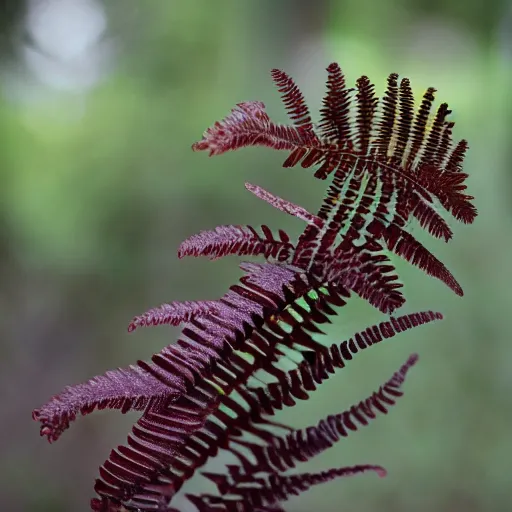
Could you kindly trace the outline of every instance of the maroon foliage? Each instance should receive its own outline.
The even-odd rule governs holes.
[[[97,481],[96,489],[100,494],[116,498],[131,496],[130,504],[141,509],[145,503],[161,503],[171,499],[187,479],[221,448],[229,449],[243,461],[243,456],[232,444],[244,444],[238,439],[242,432],[247,432],[269,443],[274,437],[261,425],[272,425],[267,415],[273,415],[275,410],[295,405],[295,399],[308,400],[310,392],[353,358],[356,353],[406,330],[443,318],[439,313],[425,312],[398,317],[371,327],[338,344],[325,346],[315,343],[305,329],[296,328],[287,343],[290,351],[285,351],[283,346],[272,358],[267,356],[279,340],[268,334],[263,338],[268,329],[261,329],[245,342],[244,350],[254,358],[250,367],[239,352],[232,352],[216,365],[207,381],[198,383],[193,389],[165,408],[148,408],[128,438],[129,447],[117,447],[101,470],[102,479]],[[378,393],[356,408],[365,409],[367,415],[384,400],[389,403],[387,395],[402,384],[406,371],[417,359],[413,357]],[[316,346],[317,357],[313,360],[305,359],[293,370],[287,372],[280,370],[284,355]],[[257,374],[270,376],[275,381],[262,388],[254,378]],[[260,458],[256,470],[263,471],[270,466]],[[193,435],[183,436],[186,425],[193,429]],[[139,484],[136,497],[129,489],[135,483]],[[318,302],[317,319],[321,321],[320,310],[327,309]],[[275,456],[266,457],[275,464]],[[129,476],[122,468],[130,469]],[[265,325],[271,330],[272,322]],[[245,463],[245,472],[250,471]]]
[[[316,456],[393,405],[410,367],[418,360],[414,354],[387,383],[367,399],[306,429],[294,429],[271,421],[276,411],[308,399],[316,388],[361,351],[406,330],[441,319],[442,314],[431,311],[393,316],[334,345],[320,337],[322,324],[329,323],[354,292],[387,315],[403,305],[406,297],[388,252],[395,253],[462,295],[462,289],[447,268],[407,231],[413,218],[433,236],[449,241],[453,234],[443,215],[448,213],[463,223],[472,223],[477,213],[465,191],[466,174],[461,169],[468,143],[452,144],[453,122],[446,121],[450,111],[444,103],[433,114],[434,89],[429,87],[416,111],[409,81],[391,73],[384,96],[378,98],[368,77],[358,79],[354,89],[348,88],[338,64],[328,66],[327,91],[322,104],[319,124],[315,126],[300,89],[285,72],[271,71],[293,125],[284,127],[271,121],[262,102],[239,103],[223,121],[215,123],[192,148],[216,155],[246,146],[260,145],[290,152],[283,167],[315,167],[314,177],[331,181],[317,215],[258,186],[246,183],[246,189],[272,206],[307,223],[296,242],[282,230],[273,231],[265,225],[258,230],[250,226],[227,225],[193,235],[181,244],[177,256],[206,256],[213,260],[227,255],[263,256],[264,263],[242,262],[243,277],[217,301],[169,302],[135,317],[128,327],[183,324],[179,339],[145,361],[98,376],[85,383],[69,387],[32,414],[41,424],[41,434],[54,442],[78,415],[105,408],[142,411],[125,444],[117,447],[100,468],[91,507],[97,511],[176,512],[172,500],[185,483],[222,449],[230,451],[237,460],[222,473],[203,472],[217,487],[218,494],[186,495],[191,505],[201,512],[228,511],[283,512],[280,502],[332,479],[375,470],[382,477],[386,471],[378,465],[333,468],[317,473],[285,474],[289,469]]]
[[[97,409],[119,409],[124,413],[130,410],[142,410],[151,402],[157,402],[169,395],[172,389],[176,394],[182,387],[173,388],[155,379],[140,368],[135,366],[131,366],[125,369],[110,370],[103,375],[95,377],[85,383],[66,387],[60,394],[55,396],[46,404],[33,412],[33,419],[41,423],[40,433],[48,438],[50,442],[56,441],[78,414],[86,415]]]
[[[382,477],[386,476],[386,471],[383,467],[374,465],[359,465],[350,467],[332,468],[328,470],[314,473],[302,473],[290,475],[285,475],[277,473],[272,473],[263,477],[250,477],[249,481],[243,482],[233,490],[236,497],[229,498],[206,495],[187,495],[188,499],[197,507],[198,512],[207,512],[215,510],[229,512],[251,512],[255,510],[269,510],[266,506],[274,506],[280,502],[288,499],[294,495],[298,495],[308,490],[313,486],[331,481],[337,478],[357,475],[371,471]]]
[[[383,239],[387,247],[433,276],[442,280],[460,296],[463,290],[447,269],[409,234],[404,231],[409,219],[414,216],[433,236],[449,240],[453,233],[438,210],[446,211],[462,222],[472,223],[477,213],[471,202],[472,196],[464,194],[466,174],[462,172],[462,164],[468,144],[463,140],[454,146],[451,137],[454,123],[446,120],[450,112],[446,104],[441,104],[435,115],[431,114],[435,88],[428,88],[416,113],[409,80],[405,78],[398,84],[398,75],[392,73],[388,79],[388,87],[382,98],[376,97],[373,85],[365,75],[357,81],[355,90],[346,87],[344,76],[336,63],[328,67],[327,93],[323,101],[318,133],[314,128],[302,94],[291,78],[276,69],[272,73],[294,126],[285,126],[272,123],[261,102],[240,103],[229,116],[206,131],[202,140],[192,146],[196,150],[207,150],[214,155],[246,146],[263,145],[274,149],[291,151],[283,167],[293,167],[299,163],[306,168],[318,166],[314,176],[323,179],[334,173],[333,183],[318,216],[327,224],[323,229],[315,226],[296,248],[295,264],[300,260],[305,244],[307,250],[314,239],[325,253],[334,242],[333,234],[348,231],[343,243],[350,243],[350,230],[367,239],[367,251],[380,250],[377,240]],[[358,214],[352,217],[348,213],[358,204]]]
[[[365,400],[343,412],[323,419],[315,426],[291,431],[284,437],[269,435],[265,445],[232,439],[250,453],[255,463],[245,456],[240,456],[241,465],[229,465],[227,474],[201,473],[215,483],[220,496],[206,495],[191,497],[191,501],[198,506],[198,510],[207,510],[208,506],[224,504],[226,510],[250,510],[256,506],[270,505],[305,491],[310,487],[311,474],[296,474],[292,477],[285,476],[282,472],[295,467],[297,463],[306,462],[331,447],[342,438],[347,437],[349,433],[357,430],[360,425],[365,426],[380,413],[386,414],[388,410],[403,393],[401,388],[409,369],[417,362],[418,358],[414,353],[407,361],[380,389]],[[321,473],[325,476],[348,476],[370,470],[376,471],[381,476],[385,476],[386,472],[382,467],[373,465],[341,468]],[[316,481],[321,484],[323,477],[319,477]]]
[[[252,226],[220,226],[211,231],[203,231],[184,241],[180,246],[178,252],[178,257],[191,256],[207,256],[213,260],[228,255],[263,255],[267,258],[273,258],[278,261],[287,261],[294,247],[290,242],[289,236],[280,229],[277,240],[266,225],[261,226],[262,236]]]

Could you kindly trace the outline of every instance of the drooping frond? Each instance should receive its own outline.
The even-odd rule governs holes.
[[[264,444],[246,441],[233,437],[232,442],[244,449],[250,456],[240,456],[241,465],[229,465],[226,473],[201,473],[214,482],[221,497],[203,495],[198,498],[191,495],[190,500],[195,504],[210,504],[231,503],[241,495],[245,506],[255,504],[246,490],[247,486],[265,493],[266,489],[260,484],[281,476],[284,471],[295,468],[297,463],[306,462],[330,448],[337,442],[362,426],[366,426],[378,413],[387,414],[389,407],[395,404],[397,398],[403,395],[401,388],[411,367],[417,363],[418,356],[414,353],[391,378],[367,399],[339,414],[331,415],[320,421],[317,425],[301,429],[293,430],[284,436],[269,434]],[[379,471],[380,476],[385,476],[385,469],[373,465],[373,469]],[[287,493],[276,496],[276,500],[281,501],[287,499]]]
[[[229,488],[235,488],[243,479],[262,472],[282,472],[296,467],[297,463],[306,462],[330,448],[336,443],[361,427],[369,424],[371,420],[375,419],[378,413],[387,414],[389,408],[395,404],[397,398],[403,395],[402,386],[411,367],[417,363],[418,358],[417,354],[413,354],[408,359],[391,378],[369,397],[341,413],[330,415],[320,421],[317,425],[291,431],[283,436],[272,435],[263,445],[257,442],[244,441],[233,437],[232,442],[245,447],[251,454],[252,458],[244,457],[242,463],[235,472],[232,468],[230,474],[225,476],[222,481],[218,480],[219,490],[222,494],[227,494]]]
[[[215,313],[217,304],[216,301],[186,301],[182,302],[177,302],[165,303],[157,307],[151,309],[141,315],[138,315],[133,318],[128,327],[128,331],[131,332],[139,327],[148,326],[155,326],[164,324],[177,326],[184,322],[191,320],[193,317],[202,316],[211,313]]]
[[[281,319],[269,320],[243,344],[243,349],[236,350],[217,363],[211,375],[196,385],[194,389],[164,409],[152,407],[145,412],[128,439],[128,445],[112,452],[110,458],[101,469],[101,478],[94,488],[104,498],[121,499],[126,506],[142,510],[152,510],[156,503],[162,503],[171,498],[191,476],[222,448],[228,448],[240,458],[241,454],[233,447],[234,436],[246,431],[267,441],[275,438],[257,426],[269,422],[260,415],[273,414],[276,409],[295,405],[295,399],[306,400],[312,391],[359,351],[405,330],[442,318],[439,313],[427,312],[402,316],[369,328],[338,344],[321,346],[310,337],[311,320],[322,323],[328,320],[327,316],[335,312],[328,307],[329,294],[322,300],[312,292],[307,294],[290,309],[282,311]],[[383,388],[388,395],[400,380],[394,378]],[[304,350],[316,355],[311,361]],[[284,332],[289,332],[289,338],[283,338]],[[380,393],[377,401],[386,399]]]
[[[317,350],[312,361],[308,360],[300,362],[296,368],[289,370],[285,378],[269,383],[267,388],[255,389],[259,400],[266,402],[265,396],[272,396],[271,407],[264,412],[271,413],[274,408],[281,409],[283,405],[290,406],[295,404],[294,397],[303,400],[308,398],[307,392],[316,390],[317,386],[326,380],[338,369],[344,368],[347,361],[351,361],[357,353],[384,340],[392,337],[399,333],[421,325],[442,319],[442,315],[431,311],[400,316],[370,327],[356,334],[347,340],[327,346],[325,350]]]
[[[248,273],[242,287],[238,285],[232,287],[226,302],[232,305],[230,310],[234,320],[229,321],[228,312],[219,317],[223,329],[229,329],[231,323],[237,322],[240,326],[231,336],[229,346],[223,351],[222,358],[212,359],[209,371],[204,370],[200,376],[179,399],[163,407],[149,407],[137,423],[128,439],[128,446],[116,449],[102,467],[95,489],[101,496],[116,500],[124,496],[123,504],[143,509],[148,500],[154,503],[163,497],[158,495],[157,488],[161,491],[159,479],[173,479],[173,489],[177,489],[196,470],[183,467],[183,462],[173,460],[175,454],[186,447],[187,459],[190,455],[189,442],[194,452],[198,452],[204,441],[208,447],[212,439],[207,435],[201,436],[199,430],[211,412],[217,410],[222,416],[222,411],[218,409],[221,397],[228,399],[229,390],[245,383],[249,375],[268,359],[262,343],[266,343],[264,336],[271,336],[270,340],[278,339],[261,328],[262,316],[273,326],[279,321],[274,316],[285,312],[284,306],[295,296],[300,295],[301,282],[285,269],[274,268],[269,265],[248,264],[243,266]],[[214,326],[210,323],[199,323],[201,319],[196,319],[194,338],[199,345],[208,346]],[[174,374],[177,369],[166,366],[167,349],[160,353],[152,359],[159,368],[163,379],[167,373]],[[185,327],[180,341],[192,338],[192,333]],[[251,332],[249,323],[261,326]],[[330,300],[339,305],[340,300],[333,296]],[[179,478],[172,472],[181,467]],[[162,466],[171,466],[174,470],[162,470]],[[269,355],[273,359],[271,345]],[[153,482],[151,474],[158,478]]]
[[[76,418],[78,414],[86,415],[97,409],[117,409],[124,413],[130,410],[142,410],[151,402],[163,402],[169,394],[183,391],[182,387],[173,388],[156,379],[139,367],[131,366],[125,369],[112,370],[101,376],[97,376],[85,383],[67,387],[59,394],[55,396],[46,404],[33,412],[33,419],[41,423],[40,432],[41,436],[46,436],[50,442],[55,442]]]
[[[206,454],[214,455],[221,446],[227,448],[239,458],[241,466],[230,465],[228,474],[207,474],[217,485],[222,495],[239,495],[239,484],[254,482],[254,475],[264,472],[270,475],[295,467],[297,462],[304,462],[324,451],[350,432],[358,429],[358,424],[364,426],[379,412],[386,415],[388,407],[394,404],[397,397],[402,395],[401,387],[408,371],[417,362],[417,356],[413,355],[380,389],[368,398],[340,414],[332,415],[321,421],[316,426],[305,429],[293,430],[284,437],[280,437],[260,429],[248,428],[251,433],[262,436],[265,445],[241,440],[239,437],[231,437],[231,444],[225,444],[219,436],[219,425],[236,421],[237,427],[227,426],[232,435],[246,424],[242,417],[234,418],[233,413],[244,410],[242,404],[235,405],[234,401],[229,402],[231,414],[227,414],[228,409],[217,411],[218,420],[207,424],[208,431],[195,431],[184,450],[180,450],[171,463],[171,471],[162,468],[160,472],[161,483],[156,482],[141,486],[139,498],[126,503],[129,510],[153,510],[157,503],[165,504],[165,499],[170,499],[180,486],[174,471],[181,475],[180,479],[189,478],[194,472],[183,462],[195,460],[198,467],[206,463],[207,458]],[[132,472],[137,472],[137,466],[133,464],[126,466],[126,459],[117,455],[110,467],[116,469],[119,464]],[[405,319],[397,319],[394,323],[399,329],[411,327]],[[131,450],[132,458],[136,455],[140,462],[141,453]],[[239,447],[253,455],[249,458],[241,453]],[[324,371],[318,368],[314,370],[320,375]],[[388,325],[388,335],[394,329]],[[380,328],[386,333],[386,326]],[[150,428],[146,422],[145,429]],[[148,508],[143,507],[145,502]],[[239,448],[235,449],[233,443]]]
[[[311,472],[288,475],[272,473],[267,476],[252,477],[249,481],[241,483],[234,491],[234,496],[217,496],[206,494],[198,496],[190,494],[185,495],[189,501],[197,508],[198,512],[212,512],[216,510],[228,512],[251,512],[264,509],[268,506],[272,506],[289,499],[293,496],[297,496],[308,490],[313,486],[331,481],[340,478],[357,475],[369,472],[374,472],[380,477],[386,477],[386,470],[380,466],[367,464],[354,466],[335,468],[319,472]]]
[[[459,168],[452,170],[440,170],[434,166],[424,165],[418,180],[420,185],[429,190],[438,200],[444,209],[449,212],[458,220],[467,224],[472,223],[477,215],[477,211],[471,202],[475,198],[462,192],[467,188],[465,181],[468,175],[462,172]],[[464,152],[468,149],[466,141],[461,141],[453,151],[451,156],[454,160],[448,162],[447,167],[450,165],[460,166],[461,165],[452,163],[458,159],[462,160],[462,156],[457,155],[457,151]]]
[[[45,405],[34,411],[33,418],[41,423],[41,434],[54,442],[79,414],[86,415],[97,409],[142,410],[154,399],[154,405],[158,408],[160,404],[182,394],[187,388],[192,387],[201,379],[214,361],[222,356],[228,342],[244,338],[264,315],[266,310],[277,310],[285,304],[285,289],[304,286],[295,271],[275,265],[253,265],[243,267],[252,273],[243,277],[240,284],[234,286],[216,303],[216,313],[209,312],[208,319],[193,317],[186,323],[178,343],[167,347],[152,358],[152,362],[138,361],[138,367],[132,366],[125,369],[112,370],[85,383],[66,387],[63,392],[55,396]]]
[[[440,280],[452,289],[459,296],[463,295],[463,291],[460,285],[441,261],[440,261],[410,234],[403,230],[397,229],[389,229],[382,232],[387,245],[387,248],[427,273],[427,274]]]
[[[210,231],[202,231],[198,234],[192,236],[183,242],[178,249],[178,257],[182,258],[186,256],[206,256],[212,260],[229,255],[249,255],[253,256],[260,255],[281,262],[286,262],[294,248],[289,237],[283,230],[279,230],[277,239],[266,225],[261,226],[262,235],[254,228],[250,226],[240,226],[228,225],[218,227]]]

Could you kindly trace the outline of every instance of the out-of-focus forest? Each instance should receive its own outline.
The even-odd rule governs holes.
[[[455,239],[449,246],[429,238],[428,247],[445,262],[466,290],[463,299],[410,265],[398,264],[408,299],[404,311],[434,309],[445,313],[445,321],[409,332],[366,352],[306,401],[278,416],[294,426],[306,426],[367,396],[392,374],[411,352],[420,352],[420,362],[407,383],[405,396],[390,413],[340,443],[307,466],[307,470],[360,463],[379,463],[390,471],[386,480],[366,475],[321,486],[284,505],[288,511],[493,512],[512,510],[512,345],[509,323],[512,306],[512,99],[512,3],[502,0],[257,0],[154,0],[147,2],[132,0],[5,0],[0,3],[0,510],[11,512],[86,512],[98,468],[115,445],[123,443],[136,414],[98,413],[81,419],[53,446],[42,439],[30,412],[66,385],[80,382],[109,369],[145,359],[175,339],[178,330],[161,327],[128,334],[125,329],[132,316],[165,301],[218,298],[241,274],[235,257],[217,261],[177,259],[175,250],[185,237],[220,224],[268,224],[298,234],[301,223],[278,212],[244,191],[244,181],[255,183],[315,211],[326,187],[302,169],[281,169],[286,155],[257,147],[210,159],[189,149],[205,129],[241,100],[264,100],[273,119],[287,119],[268,71],[277,66],[296,78],[315,113],[323,97],[326,65],[337,60],[351,82],[366,73],[382,92],[389,72],[410,77],[417,96],[432,84],[440,101],[448,101],[454,112],[456,138],[468,138],[471,147],[466,166],[480,214],[474,226],[454,225]],[[370,306],[354,298],[329,331],[335,341],[382,318]],[[187,491],[203,485],[199,474],[187,486]]]

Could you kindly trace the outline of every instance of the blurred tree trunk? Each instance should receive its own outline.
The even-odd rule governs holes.
[[[3,62],[8,57],[12,57],[15,52],[17,44],[17,36],[20,32],[21,25],[26,12],[27,3],[23,0],[0,0],[0,58]]]
[[[262,46],[262,53],[268,60],[288,62],[294,59],[298,50],[303,46],[304,41],[311,41],[321,38],[325,29],[331,0],[282,0],[278,2],[274,0],[264,0],[257,3],[259,12],[258,29]]]
[[[249,59],[248,72],[250,79],[247,85],[248,97],[251,90],[268,90],[268,71],[273,68],[283,69],[294,78],[308,98],[308,104],[313,112],[320,105],[314,102],[318,93],[310,90],[323,81],[325,67],[336,57],[328,56],[324,44],[326,31],[328,26],[332,4],[331,0],[262,0],[254,3],[252,10],[248,12],[251,43],[249,47],[252,48]]]

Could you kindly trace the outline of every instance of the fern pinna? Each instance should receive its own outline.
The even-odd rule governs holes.
[[[347,87],[338,64],[330,64],[320,123],[314,125],[300,89],[287,74],[275,69],[272,73],[294,125],[284,126],[272,122],[261,102],[239,103],[223,121],[215,123],[192,148],[215,155],[246,146],[261,145],[289,152],[283,167],[314,168],[314,177],[330,181],[325,199],[316,215],[253,184],[245,184],[249,191],[276,208],[304,221],[305,229],[295,242],[282,229],[275,233],[267,226],[223,226],[196,234],[181,244],[177,256],[208,256],[211,260],[228,255],[263,256],[264,263],[242,262],[243,277],[218,300],[166,303],[132,319],[128,331],[148,325],[184,325],[179,340],[153,356],[150,362],[141,361],[125,369],[114,370],[63,391],[33,413],[48,441],[55,441],[77,416],[103,408],[143,411],[124,444],[113,451],[101,467],[91,508],[98,511],[173,511],[173,498],[183,485],[223,448],[237,457],[222,473],[202,472],[216,486],[216,494],[186,495],[197,511],[279,511],[283,501],[316,485],[336,478],[372,471],[383,477],[385,470],[376,464],[336,468],[317,473],[287,474],[297,463],[309,460],[395,404],[409,369],[418,361],[415,354],[374,394],[341,414],[329,416],[315,425],[296,430],[271,421],[275,411],[309,398],[311,392],[362,350],[411,328],[443,318],[440,313],[430,311],[394,316],[335,344],[326,341],[321,329],[355,293],[389,316],[405,302],[401,284],[389,255],[392,251],[462,295],[462,289],[449,270],[407,230],[413,218],[433,236],[449,241],[453,234],[443,214],[448,214],[465,223],[472,223],[477,213],[467,194],[462,164],[468,143],[452,141],[453,122],[446,120],[451,111],[444,103],[431,113],[435,90],[429,87],[416,110],[409,81],[391,73],[383,98],[378,98],[367,76],[357,80],[355,89]]]

